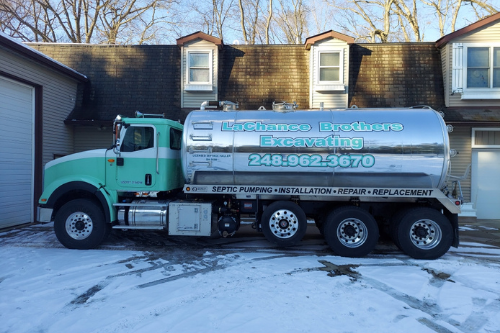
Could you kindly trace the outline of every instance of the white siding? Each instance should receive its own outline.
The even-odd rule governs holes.
[[[473,31],[467,34],[465,34],[454,39],[444,46],[441,51],[442,53],[442,59],[446,61],[446,65],[442,65],[449,69],[452,63],[452,43],[496,43],[500,42],[500,22],[489,25],[480,30]],[[487,106],[498,105],[498,100],[462,100],[460,92],[452,94],[451,88],[452,76],[451,70],[447,73],[443,73],[443,77],[445,81],[445,102],[447,107],[480,106]]]
[[[472,159],[471,155],[472,151],[471,146],[471,127],[455,126],[453,131],[450,135],[450,143],[451,149],[455,149],[459,154],[451,158],[451,174],[455,176],[460,176],[464,174],[467,168],[471,163]],[[471,189],[470,172],[467,179],[461,182],[461,184],[465,202],[471,202]]]
[[[451,44],[448,44],[440,50],[442,69],[443,78],[444,92],[445,104],[448,108],[449,104],[451,91],[452,70],[451,72],[450,68],[452,62],[452,59],[450,55],[452,52],[449,51],[449,47],[451,47]]]
[[[199,108],[202,102],[207,101],[213,101],[218,100],[218,57],[219,59],[218,47],[213,43],[203,40],[196,40],[185,44],[182,48],[181,75],[182,76],[181,83],[181,108]],[[185,91],[184,87],[187,82],[187,54],[188,50],[197,50],[195,49],[204,50],[212,50],[212,91]]]
[[[43,146],[42,161],[43,165],[52,160],[54,154],[58,154],[65,155],[73,152],[73,137],[72,128],[64,125],[64,121],[74,107],[75,103],[77,88],[77,82],[65,76],[23,58],[4,49],[0,48],[0,70],[42,86],[43,92]]]
[[[348,104],[349,66],[349,47],[346,42],[333,38],[332,38],[315,43],[310,50],[310,108],[320,108],[320,103],[323,102],[325,108],[347,108]],[[317,87],[318,77],[317,78],[319,62],[318,55],[318,50],[324,51],[333,50],[342,50],[343,54],[343,82],[345,89],[341,91],[318,91]]]
[[[89,126],[83,126],[79,127],[75,127],[74,132],[75,152],[80,152],[88,150],[105,148],[109,148],[112,144],[113,139],[113,135],[112,128],[101,128]]]

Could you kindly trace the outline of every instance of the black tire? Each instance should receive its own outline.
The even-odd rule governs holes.
[[[352,206],[354,207],[343,207],[336,209],[329,214],[326,219],[324,229],[324,233],[325,239],[332,250],[337,254],[344,257],[363,257],[373,251],[379,239],[379,229],[377,223],[372,215],[364,209]]]
[[[261,218],[261,224],[263,233],[268,241],[281,247],[286,247],[295,245],[299,243],[305,235],[307,228],[307,219],[305,214],[301,207],[294,203],[289,201],[277,201],[270,204],[264,211]]]
[[[111,225],[108,225],[105,221],[104,214],[99,206],[91,200],[85,199],[76,199],[67,203],[60,208],[55,217],[54,228],[56,235],[61,244],[70,249],[90,249],[99,246],[109,234]]]
[[[398,242],[403,252],[415,259],[437,259],[446,253],[452,245],[453,239],[453,229],[449,220],[437,210],[430,208],[422,207],[407,210],[406,214],[402,217],[400,222],[396,227],[396,231]]]

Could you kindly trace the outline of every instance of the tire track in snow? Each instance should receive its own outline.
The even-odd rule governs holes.
[[[317,270],[330,272],[329,275],[333,277],[343,275],[349,276],[353,282],[362,281],[374,288],[406,304],[413,309],[421,311],[425,313],[435,320],[432,320],[426,317],[418,318],[419,322],[438,333],[450,333],[455,332],[442,325],[447,324],[460,331],[466,333],[473,333],[477,332],[488,323],[488,318],[494,318],[500,314],[500,298],[477,310],[472,312],[465,321],[459,322],[451,318],[447,315],[442,315],[442,309],[436,304],[425,301],[398,291],[384,283],[369,277],[364,276],[352,270],[360,266],[371,266],[369,265],[337,265],[325,260],[318,260],[323,266]],[[393,264],[392,266],[412,266],[419,267],[433,276],[427,284],[440,289],[446,281],[454,283],[456,281],[450,280],[451,274],[439,272],[410,263]],[[478,301],[486,301],[482,299]],[[438,323],[443,321],[443,324]],[[483,288],[482,290],[488,290]]]

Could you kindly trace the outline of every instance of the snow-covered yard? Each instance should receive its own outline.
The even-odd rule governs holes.
[[[261,236],[243,235],[239,238],[201,241],[193,239],[168,237],[157,233],[147,235],[114,233],[101,249],[83,251],[69,250],[60,246],[49,226],[32,226],[0,233],[0,332],[274,332],[500,332],[500,248],[474,243],[466,243],[437,260],[429,261],[413,260],[390,245],[379,245],[375,253],[361,259],[344,258],[333,255],[320,237],[306,238],[301,246],[287,250],[273,248]],[[135,237],[144,237],[149,243],[138,246]]]

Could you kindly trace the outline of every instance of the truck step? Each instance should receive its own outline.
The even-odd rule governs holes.
[[[147,226],[149,225],[140,226],[136,226],[120,225],[116,225],[112,227],[113,229],[132,230],[161,230],[165,229],[166,226],[159,226],[155,225]]]

